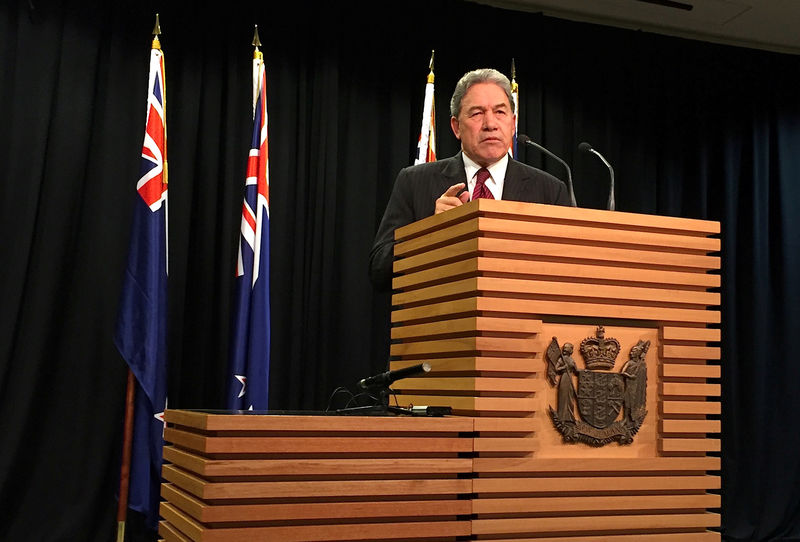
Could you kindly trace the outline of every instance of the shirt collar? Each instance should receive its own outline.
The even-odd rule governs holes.
[[[502,198],[504,182],[509,160],[509,156],[506,152],[502,158],[493,164],[487,167],[491,177],[486,181],[486,185],[492,193],[493,197],[498,200]],[[476,181],[475,177],[478,170],[482,167],[466,155],[466,153],[461,152],[465,168],[468,191],[472,194]]]

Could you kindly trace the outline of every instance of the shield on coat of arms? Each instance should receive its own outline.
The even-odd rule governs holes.
[[[623,404],[624,382],[622,375],[618,373],[602,372],[587,370],[581,370],[578,375],[578,381],[577,400],[580,414],[583,420],[594,427],[601,429],[608,427],[616,420]]]

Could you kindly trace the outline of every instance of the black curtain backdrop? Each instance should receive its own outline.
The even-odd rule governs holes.
[[[276,8],[270,2],[118,2],[7,0],[0,3],[0,221],[0,540],[104,541],[113,539],[126,367],[112,341],[144,126],[147,67],[154,13],[160,12],[166,61],[170,183],[170,327],[169,406],[175,408],[223,408],[231,296],[244,172],[249,140],[253,24],[258,24],[267,66],[270,125],[272,338],[271,408],[324,410],[332,390],[384,369],[387,364],[389,300],[386,292],[374,292],[367,279],[367,254],[397,171],[411,162],[419,128],[429,55],[435,49],[439,155],[448,157],[458,149],[448,125],[448,101],[457,78],[469,69],[489,66],[508,72],[514,57],[521,91],[520,129],[572,164],[579,206],[605,208],[608,173],[599,161],[576,150],[586,140],[616,165],[618,210],[722,221],[723,407],[723,536],[738,541],[800,539],[800,370],[793,343],[800,329],[800,57],[703,43],[506,11],[460,1],[408,0],[384,15],[387,5],[353,2]],[[520,158],[562,177],[560,166],[532,151]]]

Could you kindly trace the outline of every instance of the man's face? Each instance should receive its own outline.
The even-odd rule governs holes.
[[[501,87],[492,83],[479,83],[470,87],[462,100],[458,117],[451,117],[451,127],[455,135],[461,142],[463,152],[479,165],[486,167],[498,161],[508,150],[515,130],[515,118],[506,94]]]

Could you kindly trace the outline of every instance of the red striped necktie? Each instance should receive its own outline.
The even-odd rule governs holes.
[[[479,198],[494,199],[493,195],[486,185],[486,181],[490,176],[489,171],[485,167],[479,169],[476,174],[477,180],[473,193],[472,200],[479,199]]]

